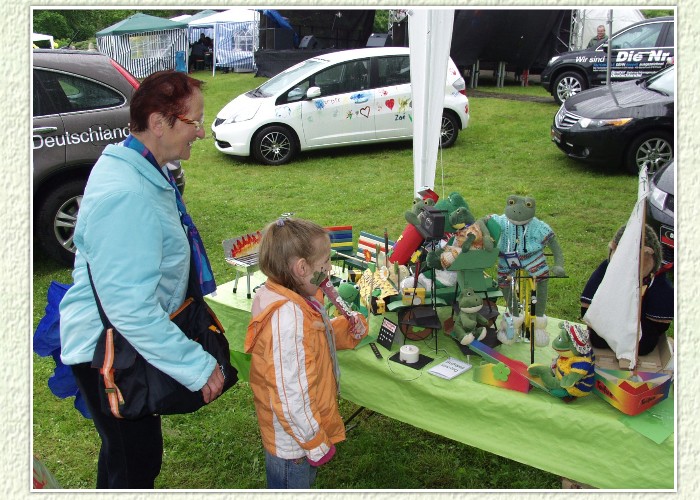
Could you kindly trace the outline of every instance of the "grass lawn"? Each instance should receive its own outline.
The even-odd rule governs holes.
[[[547,315],[578,321],[579,295],[590,273],[607,254],[607,243],[620,225],[626,222],[636,198],[637,179],[613,169],[596,168],[568,160],[549,140],[549,128],[557,107],[554,102],[533,102],[476,97],[470,98],[471,122],[453,147],[439,154],[435,190],[442,196],[458,190],[465,198],[476,216],[503,212],[507,195],[523,190],[537,199],[537,216],[555,230],[563,251],[568,279],[551,280]],[[210,136],[194,145],[191,159],[183,163],[187,177],[185,199],[207,247],[218,284],[234,279],[236,273],[224,262],[221,240],[259,229],[285,211],[327,225],[350,224],[378,235],[387,228],[390,238],[397,238],[405,225],[403,212],[411,207],[413,195],[412,150],[410,142],[302,153],[294,164],[278,167],[264,167],[251,160],[231,158],[217,152]],[[375,415],[361,420],[339,447],[338,456],[321,470],[317,483],[318,488],[398,489],[402,488],[439,489],[559,489],[560,477]],[[157,483],[158,488],[209,489],[265,488],[264,462],[250,388],[241,382],[214,404],[195,414],[163,418],[165,449],[163,469]],[[33,355],[33,453],[42,460],[64,488],[93,488],[95,483],[98,438],[91,423],[72,408],[72,400],[56,399],[45,384],[53,369],[53,360]],[[264,81],[249,74],[197,72],[194,76],[207,82],[204,91],[207,123],[232,98]],[[58,266],[35,249],[33,260],[33,325],[43,316],[50,281],[71,282],[70,270]],[[545,91],[534,83],[529,87],[508,86],[500,91],[547,97]],[[341,410],[345,418],[356,409],[352,403],[342,402]],[[482,79],[479,90],[488,91]]]

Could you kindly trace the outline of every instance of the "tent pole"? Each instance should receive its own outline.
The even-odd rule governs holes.
[[[218,40],[218,23],[214,23],[214,38],[212,56],[212,77],[216,76],[215,75],[216,70],[217,52],[219,43]]]

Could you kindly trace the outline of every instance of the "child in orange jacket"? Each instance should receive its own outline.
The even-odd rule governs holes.
[[[328,274],[331,269],[330,256],[331,250],[330,239],[325,229],[312,222],[301,219],[282,218],[266,227],[259,248],[259,263],[261,271],[268,277],[267,282],[255,293],[245,344],[245,351],[252,354],[250,380],[266,458],[267,487],[276,489],[310,488],[315,480],[317,467],[328,462],[335,454],[335,444],[345,439],[345,428],[338,409],[340,374],[335,349],[353,348],[367,331],[367,320],[360,314],[354,330],[346,317],[328,318],[324,307],[322,294],[317,284],[318,273]]]

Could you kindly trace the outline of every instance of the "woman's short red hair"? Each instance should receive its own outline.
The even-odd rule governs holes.
[[[173,126],[177,116],[187,112],[186,102],[192,95],[196,89],[200,89],[205,82],[192,78],[184,73],[171,70],[154,73],[145,78],[133,95],[130,107],[130,129],[134,132],[141,132],[147,129],[149,116],[153,113],[159,113],[168,118],[169,124]]]

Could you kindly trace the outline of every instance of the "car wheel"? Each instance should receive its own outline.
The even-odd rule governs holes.
[[[628,172],[636,175],[645,164],[650,175],[673,158],[673,143],[671,135],[665,132],[656,131],[645,133],[633,141],[628,150],[625,162],[625,166]]]
[[[455,142],[459,132],[459,124],[456,118],[448,112],[443,112],[440,133],[440,146],[443,148],[450,148]]]
[[[51,191],[38,209],[35,231],[36,237],[40,246],[48,256],[62,264],[69,266],[73,266],[76,248],[73,239],[77,217],[85,186],[85,180],[79,179],[58,186]]]
[[[279,165],[287,163],[292,160],[296,153],[296,139],[291,131],[285,127],[277,126],[270,126],[261,130],[255,137],[253,141],[253,156],[260,162],[267,165]]]
[[[560,105],[568,98],[586,89],[587,85],[585,80],[580,73],[572,71],[565,72],[558,76],[554,84],[554,92],[553,96],[556,102]]]

